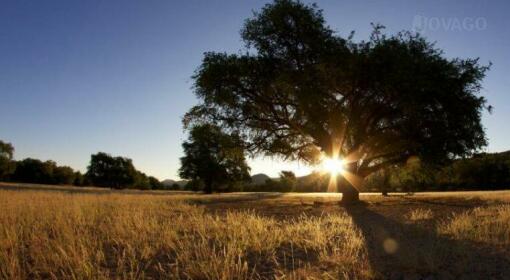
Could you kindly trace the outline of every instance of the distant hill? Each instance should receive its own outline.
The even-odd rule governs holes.
[[[167,179],[160,182],[165,186],[172,186],[175,182],[176,184],[176,181],[169,179]]]
[[[170,179],[166,179],[161,182],[165,187],[170,187],[175,184],[180,185],[178,186],[183,187],[189,181],[185,180],[180,180],[178,181]]]
[[[305,185],[310,184],[317,181],[318,180],[320,180],[323,176],[322,177],[319,173],[315,173],[313,172],[311,173],[303,176],[297,177],[297,184],[300,185]]]
[[[270,179],[270,177],[265,174],[261,173],[257,174],[256,174],[252,176],[251,177],[251,185],[260,185],[265,184],[266,180]]]

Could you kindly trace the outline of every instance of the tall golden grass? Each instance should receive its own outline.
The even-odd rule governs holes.
[[[370,269],[366,260],[362,236],[345,214],[310,217],[302,216],[296,219],[284,221],[261,217],[251,212],[229,212],[225,215],[208,214],[202,207],[188,205],[180,200],[148,195],[114,195],[64,194],[32,192],[0,191],[0,279],[33,279],[40,278],[63,279],[132,279],[155,278],[188,279],[251,279],[271,277],[292,278],[310,277],[335,279],[342,275],[351,278],[370,278]]]
[[[284,219],[261,216],[252,211],[230,211],[215,213],[202,206],[187,203],[184,196],[141,195],[125,194],[70,194],[51,192],[0,190],[0,279],[268,279],[367,279],[380,277],[371,265],[365,240],[361,231],[346,212],[339,211],[319,216],[302,215],[295,218]],[[437,234],[460,240],[481,241],[506,246],[510,245],[510,206],[500,205],[480,208],[450,217],[437,224]],[[420,220],[432,218],[430,211],[418,210],[410,214],[412,219]]]
[[[510,204],[506,204],[502,205],[495,205],[484,207],[479,207],[469,211],[454,215],[451,219],[441,224],[438,229],[440,233],[450,235],[456,239],[469,240],[477,242],[483,242],[496,245],[510,246]]]

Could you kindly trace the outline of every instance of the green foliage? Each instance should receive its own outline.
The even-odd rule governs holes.
[[[238,136],[227,134],[221,131],[219,127],[208,124],[203,125],[198,125],[191,128],[188,141],[184,142],[182,146],[184,151],[185,156],[181,158],[181,167],[178,172],[181,178],[193,180],[188,187],[195,190],[202,189],[207,193],[214,191],[227,191],[236,188],[236,183],[241,182],[249,181],[249,168],[246,163],[244,153],[243,144]]]
[[[411,161],[403,165],[396,165],[374,173],[366,178],[364,186],[365,190],[370,191],[393,192],[409,192],[439,190],[439,185],[437,181],[439,172],[443,169],[437,166],[427,165],[421,162],[415,162]]]
[[[420,161],[410,161],[403,166],[398,168],[394,168],[390,175],[389,182],[392,188],[400,191],[411,192],[417,191],[430,190],[436,187],[436,174],[439,170],[434,168],[423,165]]]
[[[401,166],[393,166],[383,171],[377,172],[367,177],[365,181],[365,189],[373,191],[379,190],[398,191],[405,191],[409,192],[429,190],[429,191],[448,190],[479,190],[504,189],[510,187],[510,151],[499,153],[481,153],[465,159],[456,159],[452,163],[442,166],[428,165],[416,160],[412,160]],[[388,176],[387,181],[384,176]]]
[[[510,185],[510,151],[490,154],[486,153],[479,154],[471,158],[456,161],[451,165],[443,169],[439,175],[438,173],[438,184],[439,184],[445,187],[467,189],[497,189],[508,188]]]
[[[383,168],[404,162],[411,156],[417,156],[426,163],[443,164],[456,158],[470,155],[487,143],[481,121],[481,112],[487,107],[485,98],[479,95],[482,80],[489,67],[480,65],[477,59],[449,59],[429,41],[417,34],[402,32],[389,36],[383,33],[383,26],[376,25],[368,41],[354,42],[351,35],[345,39],[327,27],[321,12],[316,6],[290,0],[276,0],[247,20],[241,32],[247,50],[234,54],[208,52],[205,56],[195,75],[195,94],[202,102],[190,110],[183,119],[186,126],[203,123],[213,123],[242,137],[249,151],[289,159],[299,158],[312,162],[316,161],[320,153],[331,155],[339,150],[341,156],[356,155],[358,161],[348,166],[350,171],[363,178]]]

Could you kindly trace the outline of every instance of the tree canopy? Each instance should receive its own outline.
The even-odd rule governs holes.
[[[27,158],[20,161],[14,162],[14,171],[11,176],[10,180],[18,182],[48,184],[58,184],[69,185],[74,184],[77,177],[82,175],[73,170],[71,167],[65,166],[58,166],[55,162],[50,160],[46,161],[31,158]]]
[[[206,193],[223,189],[236,183],[250,180],[249,172],[249,168],[245,160],[243,145],[238,136],[224,133],[216,126],[208,124],[205,125],[195,126],[190,129],[189,139],[182,144],[185,156],[181,158],[181,167],[178,172],[181,178],[193,180],[194,184],[201,183]]]
[[[91,160],[84,178],[95,186],[120,189],[127,188],[136,188],[145,190],[152,189],[164,189],[164,187],[158,179],[152,176],[148,176],[144,173],[136,169],[131,159],[129,158],[119,156],[115,157],[103,152],[99,152],[99,153],[91,155]]]
[[[287,159],[299,159],[314,163],[323,155],[346,158],[348,171],[361,179],[382,168],[405,161],[413,155],[426,162],[443,163],[455,158],[470,155],[487,143],[481,121],[481,112],[489,108],[484,97],[480,96],[481,83],[489,66],[480,65],[478,59],[447,58],[440,49],[418,34],[403,31],[393,35],[386,35],[382,26],[376,24],[369,39],[358,42],[353,41],[353,33],[343,38],[326,25],[321,11],[316,6],[290,0],[278,0],[265,6],[244,24],[241,34],[246,46],[245,51],[238,54],[207,52],[194,77],[196,96],[202,101],[185,115],[184,122],[187,126],[197,123],[213,123],[242,137],[249,151],[272,156],[282,156]]]
[[[1,158],[5,158],[11,160],[13,159],[14,152],[14,148],[11,143],[7,143],[0,140],[0,156]]]
[[[102,187],[121,188],[125,188],[134,184],[136,180],[137,172],[133,164],[131,159],[120,157],[114,157],[108,154],[101,152],[91,155],[91,158],[86,175],[93,185]]]

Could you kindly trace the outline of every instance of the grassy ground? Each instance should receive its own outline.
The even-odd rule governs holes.
[[[93,188],[79,189],[62,187],[0,184],[0,279],[248,279],[510,279],[510,192],[427,193],[412,196],[394,195],[387,198],[376,195],[362,195],[363,204],[346,208],[338,205],[339,194],[228,194],[204,196],[186,193],[158,192],[113,192]]]

